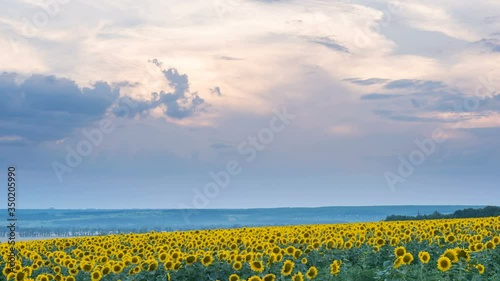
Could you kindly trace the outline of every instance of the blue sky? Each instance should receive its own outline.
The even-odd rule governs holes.
[[[392,1],[259,1],[255,0],[175,1],[102,1],[56,0],[44,2],[24,0],[2,4],[0,15],[0,160],[1,167],[16,166],[18,173],[18,203],[21,208],[233,208],[299,206],[417,204],[499,204],[498,171],[500,151],[500,2],[482,0],[472,6],[458,1],[419,1],[415,3]]]

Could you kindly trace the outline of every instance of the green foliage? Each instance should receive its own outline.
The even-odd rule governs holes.
[[[394,215],[388,216],[385,221],[396,221],[419,220],[446,219],[463,218],[472,218],[493,217],[500,216],[500,207],[494,206],[488,206],[481,209],[477,209],[469,208],[455,211],[453,214],[442,214],[436,211],[432,214],[426,215],[408,216]]]

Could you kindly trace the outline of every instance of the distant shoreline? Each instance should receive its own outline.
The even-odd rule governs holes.
[[[387,207],[457,207],[461,208],[466,207],[476,208],[480,207],[480,208],[488,206],[488,204],[483,205],[354,205],[332,206],[309,206],[287,207],[260,207],[238,208],[188,208],[184,209],[180,208],[128,208],[124,209],[108,208],[43,208],[32,208],[16,209],[21,211],[25,210],[48,211],[170,211],[193,210],[199,211],[218,210],[224,211],[226,210],[230,211],[241,210],[261,210],[284,209],[312,209],[335,208],[349,208],[382,207],[380,208]]]

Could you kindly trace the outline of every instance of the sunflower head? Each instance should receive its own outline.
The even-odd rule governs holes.
[[[444,272],[448,271],[451,267],[452,263],[450,259],[446,256],[441,256],[438,260],[437,265],[438,269]]]
[[[479,264],[475,266],[477,267],[476,268],[480,274],[483,274],[485,270],[485,269],[484,265],[480,264]]]
[[[308,279],[312,279],[316,277],[318,273],[318,271],[316,267],[313,266],[309,268],[306,274],[306,276]]]
[[[287,276],[291,275],[292,272],[294,268],[294,262],[289,260],[286,260],[283,265],[282,268],[281,272],[283,276]]]
[[[411,253],[407,252],[403,257],[403,263],[406,264],[410,264],[414,259],[413,255]]]
[[[402,257],[406,254],[406,250],[405,247],[401,246],[396,248],[395,247],[394,254],[397,257]]]
[[[424,264],[427,264],[430,260],[430,254],[428,252],[424,251],[423,251],[419,253],[419,257],[420,261]]]

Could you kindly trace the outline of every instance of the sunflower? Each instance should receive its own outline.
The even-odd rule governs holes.
[[[444,272],[448,271],[451,267],[452,263],[450,259],[449,258],[445,256],[441,256],[438,260],[437,265],[438,269]]]
[[[15,272],[11,272],[7,274],[7,280],[10,280],[16,277],[16,273]]]
[[[91,277],[92,281],[97,281],[101,280],[102,276],[100,272],[98,271],[94,271],[91,275]]]
[[[165,252],[163,252],[159,254],[158,258],[161,262],[165,262],[167,260],[168,256],[169,255]]]
[[[304,280],[303,276],[301,272],[298,272],[298,273],[292,276],[292,281],[304,281]]]
[[[304,258],[301,259],[301,263],[303,264],[307,264],[308,263],[308,259],[304,257]]]
[[[312,279],[316,277],[318,273],[318,271],[316,267],[312,266],[313,267],[310,267],[306,274],[306,277],[311,280]]]
[[[149,266],[147,270],[150,271],[155,271],[158,267],[158,262],[155,260],[153,260],[149,262]]]
[[[396,248],[395,247],[394,254],[397,257],[402,257],[406,254],[406,250],[405,247],[401,246]]]
[[[279,253],[281,254],[277,254],[276,257],[276,261],[281,262],[283,259],[283,254]]]
[[[497,245],[499,245],[500,243],[500,237],[496,236],[491,240]]]
[[[254,261],[250,263],[250,264],[252,271],[260,273],[261,272],[264,270],[264,267],[261,261]]]
[[[397,237],[393,237],[390,242],[391,246],[395,246],[399,243],[399,239]]]
[[[122,264],[116,263],[118,264],[114,264],[112,267],[112,271],[116,274],[120,273],[123,269],[121,265]]]
[[[449,258],[452,263],[455,263],[459,261],[456,251],[452,249],[447,249],[443,254],[443,256],[445,256]]]
[[[213,259],[211,255],[207,255],[205,256],[204,256],[202,260],[202,264],[206,267],[210,265],[213,261]]]
[[[403,263],[406,264],[410,264],[414,259],[413,255],[412,254],[408,252],[409,253],[406,253],[403,257]]]
[[[262,281],[275,281],[276,277],[274,274],[269,274],[265,275],[262,279]]]
[[[196,260],[197,259],[196,256],[192,255],[189,255],[186,259],[186,263],[190,265],[191,264],[193,264]]]
[[[239,275],[235,274],[232,274],[230,275],[228,280],[231,281],[239,281],[240,279]]]
[[[290,246],[286,248],[286,253],[290,255],[293,255],[295,251],[295,248],[292,246]]]
[[[248,277],[248,281],[262,281],[262,279],[258,276],[254,276],[256,275],[252,276],[249,278]]]
[[[286,260],[283,265],[282,268],[281,272],[283,276],[287,276],[291,275],[292,272],[294,268],[294,262],[289,260]]]
[[[420,261],[424,264],[428,263],[430,260],[430,255],[429,253],[425,251],[421,251],[418,256],[419,256]]]
[[[456,248],[456,252],[457,256],[459,259],[464,258],[467,262],[470,261],[470,254],[464,249],[459,249],[461,248],[457,249]]]
[[[136,274],[140,273],[141,271],[141,267],[139,266],[137,266],[133,268],[133,273]]]
[[[28,266],[29,267],[25,267],[21,270],[27,275],[25,276],[31,276],[32,274],[32,268]]]
[[[20,280],[20,281],[24,280],[24,279],[26,276],[25,272],[21,272],[23,271],[19,272],[16,274],[15,280]]]
[[[376,240],[376,244],[379,246],[381,246],[385,245],[386,241],[385,239],[381,238],[380,238]]]
[[[238,261],[236,261],[235,263],[234,261],[233,268],[235,270],[240,270],[242,267],[242,263]]]
[[[174,262],[172,261],[167,261],[164,263],[164,267],[166,270],[170,270],[174,268]]]
[[[480,274],[483,274],[485,270],[485,268],[482,264],[478,264],[477,263],[476,268]]]
[[[331,275],[338,275],[340,271],[340,266],[341,268],[342,261],[338,260],[334,260],[330,266],[330,271]]]
[[[297,260],[302,254],[302,251],[298,249],[296,250],[295,251],[293,255]]]
[[[395,261],[394,260],[393,268],[397,269],[398,268],[402,265],[404,264],[403,259],[403,257],[397,257]]]
[[[105,265],[102,269],[102,275],[107,275],[111,270],[111,268],[110,267],[106,265],[106,267]]]
[[[456,237],[453,235],[448,235],[446,239],[448,243],[452,243],[456,241]]]

